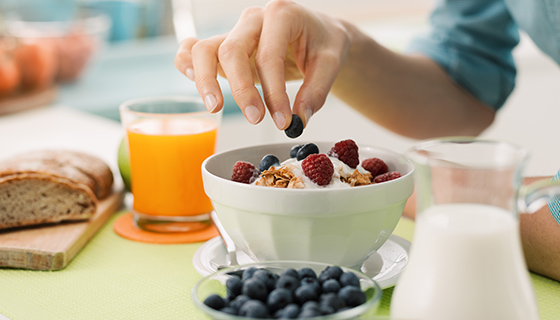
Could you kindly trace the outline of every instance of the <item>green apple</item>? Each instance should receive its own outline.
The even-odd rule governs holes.
[[[119,170],[127,191],[131,192],[131,180],[130,165],[128,149],[126,137],[121,140],[118,151],[118,166]]]

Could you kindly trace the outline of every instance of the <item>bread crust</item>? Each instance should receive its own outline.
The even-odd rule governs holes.
[[[40,173],[70,180],[88,186],[94,193],[97,198],[101,200],[111,194],[114,178],[111,169],[100,159],[94,156],[81,152],[65,150],[38,150],[17,155],[4,161],[0,162],[0,178],[16,174],[29,173]]]
[[[0,229],[56,222],[64,220],[81,220],[90,218],[97,210],[98,201],[111,194],[113,186],[113,174],[109,167],[100,159],[94,156],[80,152],[64,150],[40,150],[21,154],[0,162]]]

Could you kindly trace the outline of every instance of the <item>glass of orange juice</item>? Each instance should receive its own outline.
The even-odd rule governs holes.
[[[177,96],[179,97],[158,97],[137,99],[125,102],[120,107],[121,122],[126,133],[130,161],[131,177],[131,186],[133,197],[133,216],[136,226],[142,230],[165,233],[197,231],[211,226],[210,213],[213,209],[209,199],[204,192],[200,166],[204,160],[215,152],[217,135],[221,120],[221,112],[212,114],[206,108],[200,97]]]

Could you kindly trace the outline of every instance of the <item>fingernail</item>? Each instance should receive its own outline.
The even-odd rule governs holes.
[[[195,81],[194,72],[195,71],[191,68],[187,68],[185,72],[186,75],[190,80]]]
[[[306,126],[309,120],[313,114],[313,113],[310,107],[307,107],[304,111],[305,122]]]
[[[283,113],[279,112],[275,112],[273,116],[273,119],[278,129],[283,130],[286,123],[286,119]]]
[[[207,96],[206,94],[204,101],[205,101],[205,105],[208,110],[208,111],[212,112],[217,106],[217,101],[216,97],[212,94],[208,94]]]
[[[256,106],[249,106],[244,109],[244,113],[248,121],[252,124],[256,124],[260,118],[260,113]]]

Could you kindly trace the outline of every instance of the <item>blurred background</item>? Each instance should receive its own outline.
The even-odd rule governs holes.
[[[127,99],[158,95],[197,94],[194,84],[174,68],[174,57],[180,40],[188,36],[206,37],[225,32],[233,27],[243,9],[252,6],[265,6],[265,0],[0,0],[0,115],[46,104],[66,106],[118,121],[118,105]],[[554,120],[560,117],[560,91],[557,86],[560,81],[560,68],[539,51],[523,33],[521,43],[515,51],[515,58],[518,65],[518,80],[516,89],[498,116],[497,120],[482,136],[528,145],[540,162],[534,163],[528,172],[534,174],[549,174],[560,162],[560,152],[552,156],[547,142],[555,125]],[[401,51],[412,37],[428,30],[428,16],[435,0],[298,0],[304,5],[351,21],[378,41],[396,51]],[[396,135],[365,119],[331,95],[322,111],[314,116],[302,138],[306,140],[338,140],[345,138],[402,151],[410,146],[414,141]],[[260,143],[286,141],[285,135],[274,128],[269,116],[258,126],[247,125],[229,91],[226,80],[220,79],[225,99],[224,131],[231,125],[236,134],[221,135],[220,148],[230,148]],[[293,98],[300,83],[288,83],[288,93]],[[344,122],[340,121],[340,113],[345,113]]]
[[[139,95],[182,94],[192,92],[194,86],[174,69],[173,62],[178,42],[189,35],[203,38],[226,32],[232,28],[243,10],[249,6],[266,6],[266,0],[44,0],[1,0],[0,5],[0,25],[2,37],[3,60],[14,51],[14,46],[27,43],[38,43],[38,51],[53,51],[50,47],[53,42],[60,61],[45,62],[48,75],[58,73],[53,82],[58,88],[57,101],[90,112],[114,119],[118,119],[117,105],[122,101]],[[344,2],[329,0],[302,0],[301,3],[330,14],[339,16],[361,24],[389,42],[395,49],[403,46],[411,31],[422,28],[432,0],[349,0]],[[42,78],[23,82],[42,82],[37,85],[23,85],[24,89],[50,86],[47,75]],[[226,113],[238,111],[234,101],[228,96]],[[53,71],[57,66],[48,67],[56,62],[60,71]],[[14,60],[23,55],[16,51]],[[43,60],[57,60],[46,56]],[[41,73],[35,67],[33,73]]]

